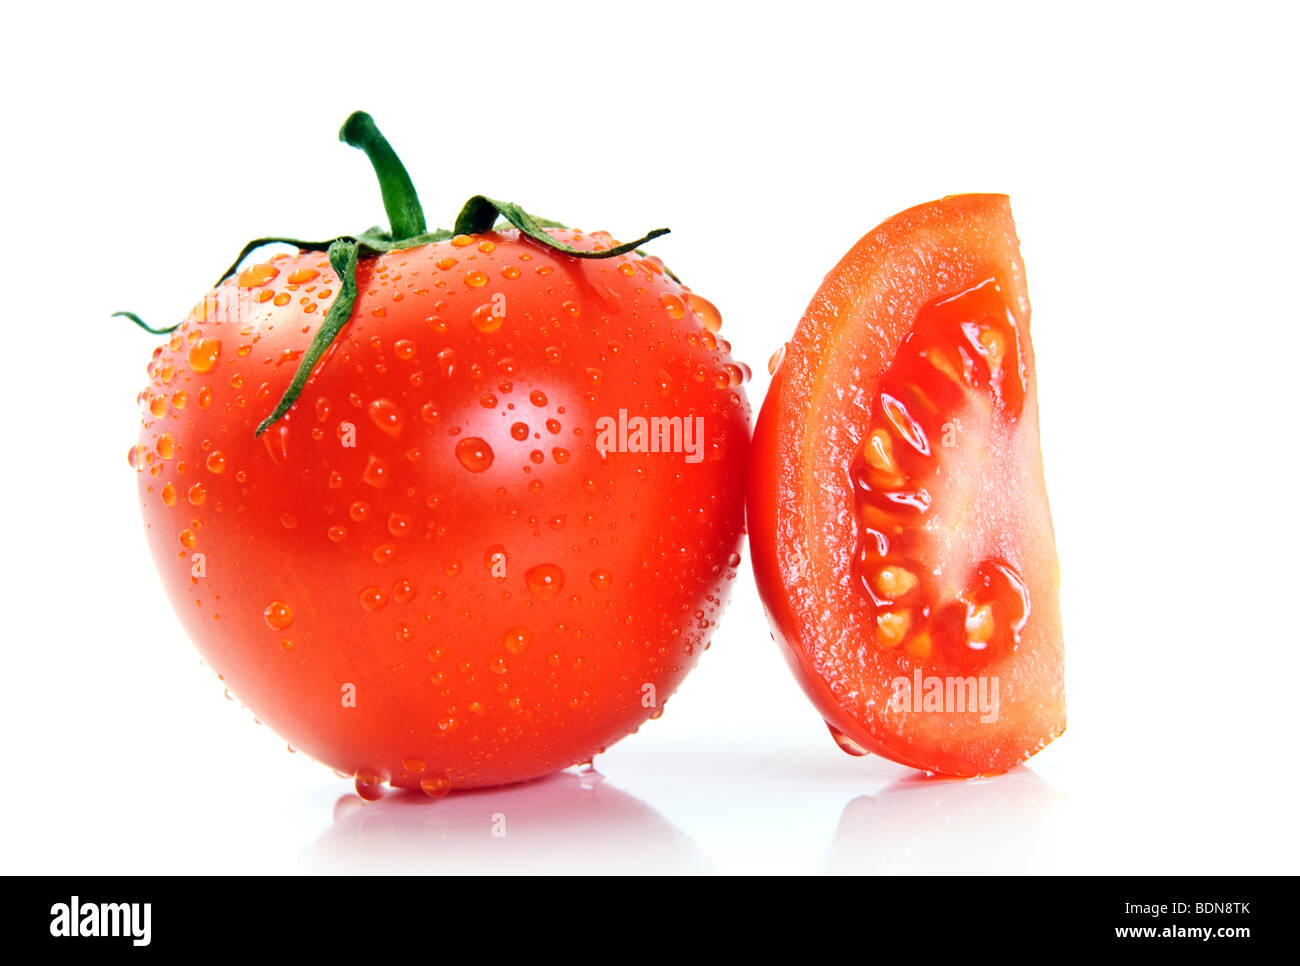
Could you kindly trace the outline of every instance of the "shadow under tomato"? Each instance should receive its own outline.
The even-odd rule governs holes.
[[[832,845],[823,861],[822,871],[831,874],[988,874],[1011,873],[1051,867],[1058,839],[1052,832],[1063,819],[1068,800],[1023,765],[995,778],[964,780],[926,778],[917,774],[896,781],[873,796],[857,796],[844,806]]]
[[[333,823],[300,857],[304,871],[326,873],[371,873],[512,874],[532,872],[590,874],[627,872],[677,874],[708,873],[715,871],[693,842],[652,808],[606,781],[598,772],[564,772],[509,787],[463,791],[435,801],[418,793],[395,791],[369,804],[350,794],[335,804]]]

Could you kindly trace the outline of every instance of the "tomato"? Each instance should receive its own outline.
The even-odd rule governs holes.
[[[932,773],[969,777],[1003,772],[1042,748],[1064,730],[1063,645],[1059,611],[1057,558],[1041,463],[1029,302],[1008,199],[999,195],[953,196],[900,213],[861,239],[828,275],[784,349],[773,360],[774,376],[755,430],[748,513],[754,571],[771,626],[804,688],[844,749],[856,755],[870,751]]]
[[[548,227],[504,204],[525,226],[423,234],[423,215],[407,222],[415,238],[376,232],[247,264],[207,294],[151,358],[139,444],[131,451],[148,540],[169,598],[197,649],[235,697],[298,750],[352,777],[364,798],[377,796],[385,782],[438,796],[450,789],[516,782],[586,761],[655,716],[709,644],[740,560],[749,418],[742,367],[731,360],[716,308],[671,277],[659,260],[618,246],[609,235]],[[349,297],[351,310],[327,323],[324,318]],[[390,167],[384,191],[405,192]],[[387,158],[371,141],[380,176]]]

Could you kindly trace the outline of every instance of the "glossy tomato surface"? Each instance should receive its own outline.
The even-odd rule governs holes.
[[[952,196],[899,214],[864,237],[829,274],[774,364],[774,376],[755,431],[748,509],[753,566],[775,636],[837,741],[852,754],[871,751],[930,772],[958,776],[1000,773],[1027,758],[1064,731],[1065,714],[1057,558],[1041,463],[1029,302],[1009,201],[1002,195]]]
[[[507,231],[468,235],[360,260],[354,312],[287,415],[257,438],[254,430],[276,405],[339,287],[324,253],[285,254],[248,267],[210,293],[152,357],[139,444],[131,452],[148,539],[171,601],[203,657],[240,701],[297,749],[357,779],[363,793],[386,782],[429,792],[522,780],[585,761],[657,714],[710,641],[740,559],[749,416],[742,368],[731,360],[715,307],[672,280],[657,259],[631,254],[600,260],[571,258]],[[613,247],[608,235],[555,230],[555,237],[577,248]],[[637,417],[677,422],[646,422],[659,445],[638,432]]]

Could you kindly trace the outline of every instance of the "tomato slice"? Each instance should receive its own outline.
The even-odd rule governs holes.
[[[748,504],[751,552],[759,589],[777,640],[839,745],[853,755],[870,751],[932,773],[957,776],[999,774],[1032,755],[1064,731],[1063,641],[1059,611],[1059,570],[1041,463],[1029,303],[1009,200],[1003,195],[961,195],[914,207],[890,219],[860,240],[824,280],[789,342],[773,360],[773,379],[756,426]]]

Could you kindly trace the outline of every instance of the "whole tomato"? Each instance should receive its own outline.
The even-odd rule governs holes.
[[[750,412],[742,384],[748,371],[732,361],[716,309],[677,281],[660,262],[602,234],[566,230],[481,196],[470,201],[452,231],[427,232],[411,181],[368,116],[351,117],[341,136],[367,152],[377,169],[392,227],[324,243],[296,242],[298,251],[235,266],[152,354],[139,443],[131,451],[148,540],[168,595],[190,637],[233,695],[294,747],[354,778],[363,797],[378,795],[384,782],[438,796],[453,788],[516,782],[589,760],[654,716],[708,646],[739,563]]]

